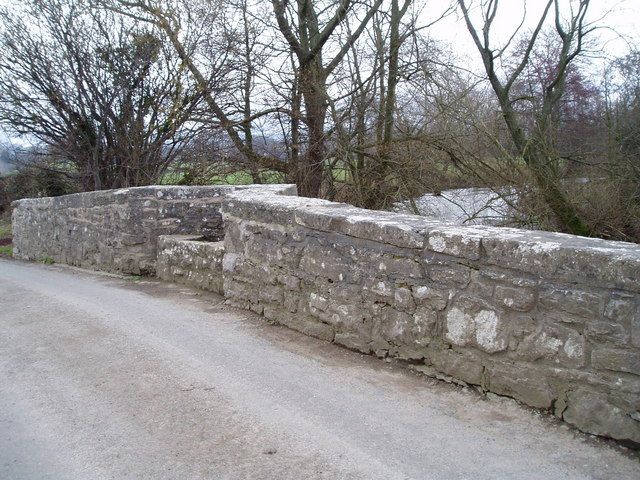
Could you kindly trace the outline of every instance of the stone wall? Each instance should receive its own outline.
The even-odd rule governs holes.
[[[50,259],[56,262],[107,271],[131,274],[153,274],[155,269],[158,236],[169,234],[199,234],[215,240],[222,237],[222,225],[220,207],[223,197],[233,191],[245,189],[252,186],[215,186],[197,187],[152,186],[84,193],[51,198],[37,198],[20,200],[13,203],[14,256],[21,259],[36,260]],[[295,193],[295,187],[269,186],[261,190],[266,194],[281,193]]]
[[[170,281],[217,293],[223,295],[222,263],[224,251],[223,242],[208,242],[201,236],[172,235],[170,236],[160,236],[158,242],[157,270],[156,275],[163,280]]]
[[[295,197],[293,186],[254,186],[246,187],[145,187],[14,202],[15,256],[38,260],[49,257],[58,262],[123,273],[158,273],[159,277],[223,293],[229,303],[258,313],[297,330],[366,353],[403,359],[425,373],[518,399],[528,405],[547,410],[584,431],[640,445],[640,246],[633,244],[582,238],[568,235],[479,226],[458,227],[409,215],[371,211],[321,200]],[[215,241],[223,235],[222,216],[224,220],[224,252],[220,243],[198,241],[201,235]]]
[[[366,353],[405,359],[430,375],[443,375],[551,412],[586,432],[640,444],[640,246],[558,234],[489,227],[454,227],[413,216],[363,210],[348,205],[295,197],[264,197],[249,191],[230,195],[222,206],[225,224],[224,293],[229,302],[300,331]]]

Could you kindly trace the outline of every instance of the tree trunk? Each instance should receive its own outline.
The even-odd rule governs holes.
[[[533,138],[527,139],[517,119],[506,92],[494,85],[494,89],[498,97],[506,124],[516,148],[524,160],[529,170],[533,175],[537,187],[546,203],[558,220],[562,229],[567,232],[575,235],[590,236],[593,232],[581,219],[576,208],[568,199],[560,187],[560,182],[557,175],[549,165],[548,158],[542,140],[548,127],[543,120],[539,119],[537,128],[538,132],[533,134]]]
[[[567,198],[565,194],[561,189],[557,177],[545,163],[543,153],[536,149],[530,152],[525,153],[524,159],[529,169],[533,174],[534,178],[543,198],[562,226],[563,230],[575,235],[590,236],[592,233],[591,229],[581,219],[575,207]]]
[[[300,76],[300,90],[304,100],[305,108],[305,121],[308,131],[308,144],[306,153],[301,159],[297,169],[297,183],[300,195],[306,197],[319,197],[324,171],[325,137],[324,125],[327,111],[326,94],[324,90],[325,80],[322,68],[318,61],[314,61],[304,68]]]

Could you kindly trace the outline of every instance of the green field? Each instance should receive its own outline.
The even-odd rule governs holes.
[[[197,184],[216,185],[246,185],[254,183],[253,178],[250,172],[246,170],[242,170],[233,172],[218,174],[213,174],[207,178],[199,178]],[[178,170],[165,173],[160,183],[164,185],[187,185],[191,184],[186,173],[182,171]],[[260,174],[263,183],[283,183],[285,179],[283,174],[275,171],[262,171]]]

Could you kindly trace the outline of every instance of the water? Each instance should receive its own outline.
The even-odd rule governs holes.
[[[498,192],[488,188],[467,188],[442,191],[440,195],[426,194],[415,199],[415,205],[419,215],[445,222],[460,225],[503,225],[513,219],[515,212],[511,206],[517,199],[517,195],[514,189],[505,188]],[[403,202],[395,206],[396,211],[407,213],[415,213],[410,202]]]

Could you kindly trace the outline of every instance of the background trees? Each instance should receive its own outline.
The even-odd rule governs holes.
[[[581,0],[566,22],[561,16],[559,0],[548,0],[539,21],[530,35],[523,41],[520,55],[515,57],[514,66],[508,70],[504,78],[500,77],[496,64],[507,51],[509,44],[498,48],[493,47],[490,40],[491,30],[498,11],[499,0],[489,0],[481,3],[483,23],[479,29],[473,24],[466,0],[458,0],[468,29],[481,56],[486,73],[500,105],[503,117],[518,156],[523,159],[546,203],[555,215],[562,229],[578,235],[589,235],[592,231],[581,217],[576,208],[569,200],[560,183],[559,160],[552,133],[553,118],[557,113],[558,106],[565,93],[570,67],[582,50],[585,38],[591,29],[584,21],[589,5],[589,0]],[[536,79],[530,75],[523,95],[519,95],[514,87],[530,69],[532,58],[550,11],[553,11],[553,22],[557,40],[550,39],[546,51],[554,55],[547,64],[538,65]],[[518,116],[518,106],[526,102],[533,111],[533,122],[528,127]]]
[[[588,42],[597,40],[588,19],[590,0],[545,0],[539,17],[514,29],[501,44],[493,36],[502,3],[498,0],[457,0],[449,5],[431,0],[101,0],[20,0],[3,12],[0,33],[6,56],[0,60],[0,122],[36,145],[37,164],[77,182],[80,189],[95,189],[163,182],[179,183],[295,181],[301,194],[346,201],[369,208],[395,208],[396,203],[453,187],[484,186],[507,198],[516,212],[511,224],[623,239],[639,238],[638,83],[638,53],[607,61],[607,74],[597,78],[595,64],[583,55]],[[447,15],[459,15],[475,45],[483,73],[430,37],[430,27]]]
[[[157,182],[167,169],[181,144],[187,141],[191,133],[187,123],[202,98],[159,32],[139,22],[123,20],[104,11],[93,10],[82,0],[25,1],[3,10],[2,35],[3,56],[0,60],[0,119],[14,131],[39,141],[41,153],[53,160],[48,167],[74,172],[84,190],[135,186]]]

